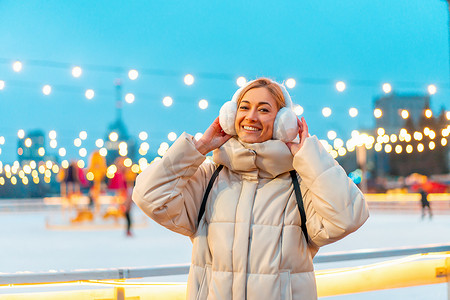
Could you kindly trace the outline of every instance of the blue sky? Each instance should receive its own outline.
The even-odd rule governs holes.
[[[17,130],[57,130],[59,146],[67,148],[69,156],[77,157],[73,141],[81,130],[87,130],[88,138],[83,146],[92,151],[95,139],[104,137],[108,124],[114,120],[114,79],[122,78],[124,93],[135,93],[135,103],[124,105],[124,119],[130,132],[136,136],[142,130],[148,132],[150,148],[155,152],[161,142],[166,141],[168,132],[203,132],[217,115],[221,105],[230,98],[237,87],[235,80],[241,75],[250,80],[263,75],[281,81],[294,77],[298,83],[290,92],[295,103],[302,105],[311,132],[325,139],[327,130],[334,130],[345,140],[353,129],[373,127],[373,98],[381,94],[381,83],[390,82],[397,93],[426,93],[427,84],[434,83],[439,90],[432,98],[434,113],[443,105],[450,109],[448,26],[448,11],[445,1],[439,0],[280,1],[28,1],[0,0],[0,80],[5,81],[5,88],[0,91],[0,133],[6,140],[1,149],[0,160],[6,162],[16,159]],[[139,78],[133,82],[127,78],[127,71],[133,68],[141,72]],[[183,84],[183,75],[192,73],[196,79],[192,87]],[[71,76],[71,66],[83,67],[83,75],[78,79]],[[23,62],[23,70],[17,74],[10,66],[15,59]],[[346,82],[347,89],[339,94],[333,85],[340,80]],[[321,116],[321,109],[326,106],[332,107],[333,113],[328,119]],[[172,107],[164,107],[161,101],[166,95],[175,99]],[[93,100],[87,100],[83,95],[88,87],[97,92]],[[49,96],[42,95],[41,89],[44,84],[49,84],[54,88]],[[349,107],[357,107],[360,113],[355,119],[348,116]],[[209,101],[208,109],[200,110],[197,104],[201,98]],[[165,75],[159,75],[152,71],[163,71]],[[93,66],[105,66],[103,71]]]

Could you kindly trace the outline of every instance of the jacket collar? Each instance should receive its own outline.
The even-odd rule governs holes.
[[[279,140],[269,140],[265,142],[249,144],[241,141],[234,136],[219,148],[213,151],[213,159],[215,163],[224,165],[229,169],[235,172],[249,175],[254,174],[264,178],[274,178],[279,175],[293,170],[293,157],[289,149],[285,143]]]

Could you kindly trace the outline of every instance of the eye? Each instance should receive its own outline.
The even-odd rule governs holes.
[[[247,110],[248,108],[248,106],[244,105],[242,105],[238,108],[241,110]]]
[[[270,110],[266,108],[260,108],[260,111],[263,112],[270,112]]]

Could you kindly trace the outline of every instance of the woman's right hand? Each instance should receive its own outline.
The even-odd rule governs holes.
[[[225,142],[231,138],[231,135],[226,134],[222,129],[219,123],[219,117],[217,117],[213,123],[209,127],[205,132],[201,138],[197,142],[194,138],[194,143],[197,150],[204,155],[205,155],[211,151],[222,146]]]

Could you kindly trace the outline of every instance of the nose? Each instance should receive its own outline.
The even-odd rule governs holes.
[[[257,111],[256,109],[252,109],[248,111],[246,115],[246,119],[249,121],[256,122],[258,120]]]

